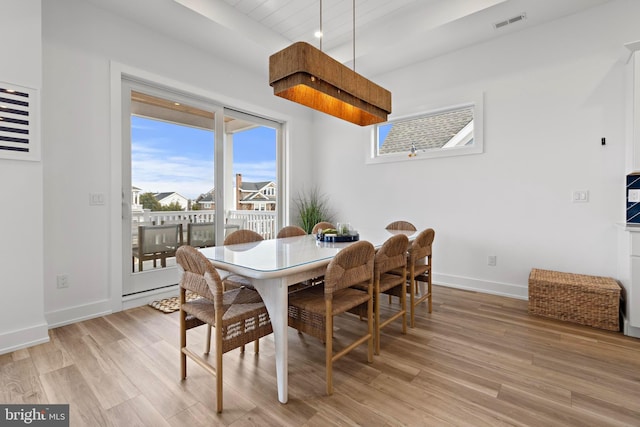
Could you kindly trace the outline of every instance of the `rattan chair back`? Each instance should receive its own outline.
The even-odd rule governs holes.
[[[282,228],[277,234],[276,238],[282,238],[298,236],[302,236],[307,234],[304,229],[298,226],[294,225],[290,225]]]
[[[248,229],[241,229],[233,232],[226,236],[224,240],[224,245],[231,245],[236,244],[256,242],[264,240],[264,238],[258,233],[252,230]]]
[[[434,229],[430,228],[420,232],[409,248],[409,262],[416,264],[424,264],[432,254],[432,246],[435,235]]]
[[[176,253],[176,260],[183,272],[180,282],[180,287],[195,293],[212,301],[214,300],[214,295],[212,291],[209,287],[204,277],[205,273],[210,273],[215,279],[216,275],[220,279],[218,272],[204,255],[195,248],[188,245],[184,245],[179,247]]]
[[[350,287],[354,285],[365,283],[372,280],[375,250],[372,244],[366,241],[359,241],[340,251],[330,262],[325,273],[324,284],[325,294],[330,294],[339,290]]]
[[[399,220],[400,221],[396,221],[392,222],[385,227],[388,230],[396,230],[413,231],[417,231],[417,228],[411,223],[407,221]]]
[[[316,224],[314,226],[311,234],[317,234],[320,229],[324,230],[329,229],[334,229],[335,227],[336,226],[329,222],[324,221]]]
[[[399,234],[388,238],[382,246],[376,252],[374,264],[374,277],[378,278],[383,274],[397,268],[402,268],[406,266],[406,256],[409,245],[409,241],[407,236],[403,234]]]

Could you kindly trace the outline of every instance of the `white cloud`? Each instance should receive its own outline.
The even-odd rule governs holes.
[[[141,188],[143,192],[176,192],[190,199],[195,199],[201,194],[210,191],[213,187],[213,165],[211,159],[197,159],[189,157],[177,156],[164,150],[156,149],[140,144],[135,144],[132,148],[132,182],[134,186]],[[242,173],[244,181],[267,181],[275,179],[275,162],[245,163],[234,163],[234,173]]]

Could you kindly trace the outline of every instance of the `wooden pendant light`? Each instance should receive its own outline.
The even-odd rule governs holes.
[[[297,42],[269,57],[269,68],[270,84],[274,89],[274,94],[317,110],[362,126],[369,125],[386,121],[391,111],[391,93],[374,83],[307,43]]]
[[[306,42],[297,42],[269,57],[269,84],[275,89],[273,94],[361,126],[369,125],[387,121],[388,116],[391,112],[391,93],[352,70]],[[354,70],[355,68],[355,0],[353,4],[354,14]],[[322,32],[322,0],[320,0],[320,27]],[[322,47],[322,38],[319,45]]]

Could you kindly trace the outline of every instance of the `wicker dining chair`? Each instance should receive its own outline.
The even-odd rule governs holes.
[[[226,236],[223,243],[225,245],[232,245],[237,244],[258,242],[264,240],[261,234],[249,229],[241,229],[233,232]],[[255,289],[248,278],[235,274],[230,274],[225,276],[223,281],[227,289],[233,288],[246,287],[251,289]]]
[[[417,228],[411,223],[407,221],[401,220],[397,220],[399,221],[394,221],[388,224],[385,228],[388,230],[396,230],[413,231],[417,231]]]
[[[335,229],[335,225],[329,222],[323,221],[314,225],[311,234],[317,234],[320,229],[324,230],[329,229]]]
[[[415,310],[416,306],[426,300],[428,303],[428,312],[432,313],[432,246],[435,236],[435,232],[431,227],[420,232],[416,238],[409,247],[407,257],[407,291],[410,296],[410,325],[413,329],[415,325]],[[426,290],[422,290],[421,295],[418,295],[419,291],[418,282],[426,283]],[[401,269],[394,269],[393,274],[402,275]]]
[[[190,246],[181,246],[177,251],[177,261],[183,271],[180,283],[180,328],[181,380],[187,379],[187,356],[216,377],[216,409],[218,413],[222,411],[223,403],[222,387],[223,371],[223,354],[233,349],[241,347],[252,341],[257,342],[260,338],[272,333],[272,327],[268,313],[260,296],[255,290],[241,288],[224,291],[222,281],[215,267],[196,249]],[[207,358],[202,357],[187,347],[187,330],[204,324],[215,327],[215,364],[210,364]],[[186,290],[197,293],[203,297],[187,302],[186,300]],[[208,338],[204,354],[208,355],[210,351],[210,339]]]
[[[282,238],[298,236],[302,236],[307,234],[304,229],[298,226],[294,225],[290,225],[284,227],[280,229],[276,236],[276,238]]]
[[[415,225],[410,222],[402,220],[398,220],[390,223],[385,227],[386,230],[409,231],[417,231]],[[388,301],[390,305],[392,302],[392,294],[388,294]]]
[[[315,286],[293,293],[289,294],[288,321],[289,326],[318,338],[325,342],[326,390],[328,395],[333,394],[333,363],[340,358],[363,343],[368,342],[368,353],[367,360],[370,364],[373,360],[373,270],[375,250],[372,244],[364,240],[352,244],[341,250],[331,261],[326,269],[324,286]],[[364,304],[366,307],[368,330],[334,355],[333,351],[333,316],[344,313]],[[362,285],[366,291],[354,288],[353,285]]]
[[[396,320],[402,318],[402,334],[406,334],[407,329],[406,290],[406,270],[407,260],[406,256],[409,245],[409,241],[407,236],[403,234],[391,236],[377,251],[374,260],[374,314],[375,336],[375,354],[380,354],[381,342],[381,329]],[[400,303],[400,309],[381,322],[380,298],[384,294],[398,296]],[[397,274],[390,273],[395,270],[403,273]]]

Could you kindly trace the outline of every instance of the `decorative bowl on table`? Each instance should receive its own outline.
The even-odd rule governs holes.
[[[351,242],[359,240],[359,235],[356,230],[346,229],[341,229],[342,233],[335,229],[331,229],[321,230],[317,233],[316,238],[318,241],[327,242]]]

